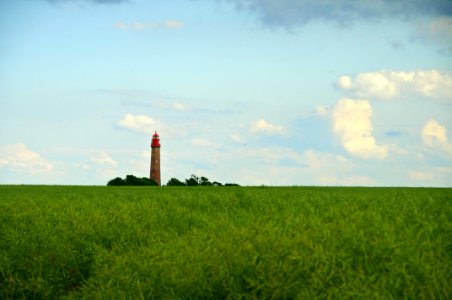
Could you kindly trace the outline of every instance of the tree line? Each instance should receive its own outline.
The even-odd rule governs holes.
[[[212,182],[207,178],[203,176],[199,177],[193,174],[191,176],[183,181],[180,180],[176,178],[172,178],[168,181],[166,185],[169,186],[239,186],[238,184],[234,183],[227,183],[223,184],[217,181]]]
[[[139,178],[133,175],[127,175],[124,179],[117,177],[109,181],[108,180],[107,186],[156,186],[158,185],[156,181],[148,178],[146,177]]]
[[[193,174],[190,177],[182,181],[176,178],[172,178],[167,182],[166,186],[240,186],[235,183],[227,183],[223,184],[217,181],[212,182],[207,178],[203,176],[197,176]],[[146,177],[139,178],[133,175],[128,175],[124,178],[117,177],[107,182],[107,186],[158,186],[157,182],[153,180]]]

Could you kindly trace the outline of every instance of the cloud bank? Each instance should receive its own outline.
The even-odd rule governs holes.
[[[377,21],[384,18],[402,18],[404,19],[427,15],[440,16],[448,16],[452,15],[452,2],[448,0],[444,0],[426,1],[422,0],[378,1],[359,0],[355,1],[343,0],[332,1],[328,0],[222,0],[233,3],[238,10],[244,10],[256,15],[263,24],[272,27],[283,27],[288,28],[305,24],[314,20],[324,20],[333,22],[342,25],[347,25],[352,23],[357,20],[370,20]]]
[[[28,149],[26,145],[22,143],[18,143],[13,145],[4,145],[0,146],[0,168],[7,168],[16,171],[25,172],[33,174],[49,172],[53,170],[53,165],[49,161],[42,157],[37,153]]]
[[[432,69],[434,70],[424,70],[405,72],[407,71],[398,71],[384,70],[376,72],[360,73],[353,77],[345,75],[338,79],[336,84],[338,88],[356,97],[384,100],[389,100],[394,99],[404,94],[416,95],[441,102],[452,102],[452,73]]]
[[[386,157],[388,152],[387,146],[377,145],[375,139],[372,135],[372,129],[373,131],[371,120],[372,112],[372,108],[367,100],[355,100],[343,98],[344,99],[339,100],[333,109],[332,115],[333,121],[334,132],[339,135],[342,144],[346,151],[355,156],[366,159],[376,158],[377,159],[382,159]]]

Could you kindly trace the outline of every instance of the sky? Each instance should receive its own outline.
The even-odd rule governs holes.
[[[149,177],[151,137],[156,129],[161,139],[161,175],[163,184],[173,177],[183,180],[193,174],[215,181],[245,185],[397,186],[452,187],[452,2],[448,0],[351,1],[345,0],[178,0],[156,1],[134,0],[16,0],[0,2],[0,184],[105,185],[108,180],[130,174],[140,177]]]

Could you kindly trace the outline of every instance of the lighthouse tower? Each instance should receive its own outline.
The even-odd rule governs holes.
[[[160,187],[161,183],[160,162],[160,141],[159,136],[156,131],[152,137],[151,150],[152,148],[151,157],[150,179],[155,180]]]

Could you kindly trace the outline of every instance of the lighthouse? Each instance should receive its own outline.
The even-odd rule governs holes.
[[[151,150],[152,148],[151,155],[151,156],[150,179],[155,181],[160,187],[161,183],[160,162],[160,141],[159,136],[156,131],[152,137]]]

